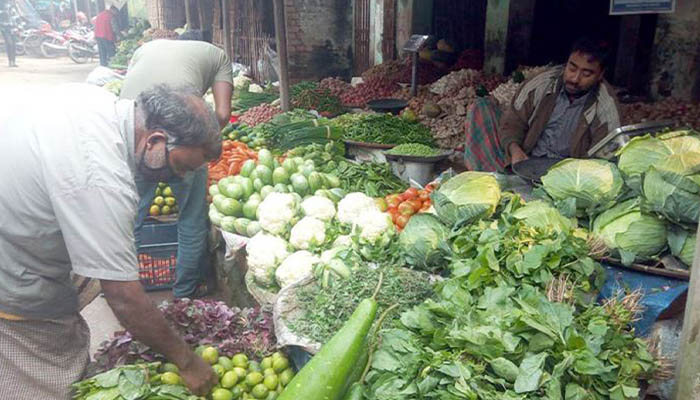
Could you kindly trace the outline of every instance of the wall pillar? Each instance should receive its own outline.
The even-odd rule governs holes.
[[[505,70],[509,19],[511,0],[489,0],[487,5],[486,20],[486,26],[484,52],[484,71],[491,73],[503,73]]]
[[[697,22],[700,18],[700,1],[678,1],[675,13],[659,15],[652,54],[651,70],[652,74],[650,92],[655,98],[671,96],[686,100],[700,100],[700,37]]]

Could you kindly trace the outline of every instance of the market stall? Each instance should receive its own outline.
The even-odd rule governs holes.
[[[161,306],[166,317],[219,373],[220,383],[209,396],[213,399],[459,399],[636,399],[648,394],[649,382],[669,379],[672,369],[664,355],[646,336],[657,317],[686,290],[700,212],[700,136],[690,128],[632,138],[610,159],[567,159],[548,165],[535,180],[497,173],[457,170],[443,159],[458,159],[468,108],[480,97],[500,106],[511,102],[519,83],[542,69],[526,67],[507,79],[461,68],[419,87],[415,98],[402,86],[403,60],[371,68],[355,86],[334,78],[295,84],[290,89],[292,111],[282,112],[274,86],[259,85],[243,77],[237,77],[231,123],[222,130],[223,157],[209,164],[209,215],[219,277],[229,289],[229,304],[209,301],[179,301]],[[102,374],[77,384],[79,400],[105,391],[128,398],[190,399],[172,365],[124,333],[118,333],[97,355]],[[697,126],[697,107],[667,102],[663,106],[627,105],[636,121],[666,117]],[[405,98],[408,107],[398,115],[369,111],[367,102],[382,97]],[[153,218],[173,213],[177,208],[162,185],[151,210]],[[139,396],[127,397],[120,382],[130,380]]]

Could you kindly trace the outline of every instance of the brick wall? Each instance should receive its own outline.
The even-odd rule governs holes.
[[[338,76],[349,78],[351,74],[352,58],[352,2],[345,0],[285,0],[285,10],[287,22],[287,36],[290,70],[290,78],[293,82],[308,79],[319,79],[331,76]]]

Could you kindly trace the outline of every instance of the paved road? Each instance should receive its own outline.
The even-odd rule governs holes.
[[[37,58],[29,56],[17,57],[18,68],[9,68],[6,55],[3,51],[0,55],[0,107],[4,109],[25,99],[29,99],[36,93],[42,90],[62,83],[79,82],[84,82],[90,72],[96,67],[99,63],[76,64],[67,57],[63,57],[52,59]]]

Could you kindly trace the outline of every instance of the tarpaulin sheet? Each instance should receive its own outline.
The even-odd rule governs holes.
[[[621,291],[641,289],[643,294],[642,303],[644,310],[639,321],[634,324],[637,336],[643,337],[648,335],[651,331],[652,326],[661,313],[665,311],[677,297],[683,294],[688,289],[688,282],[683,280],[647,274],[613,266],[603,263],[606,273],[606,281],[601,291],[599,299],[605,299],[613,297]]]

